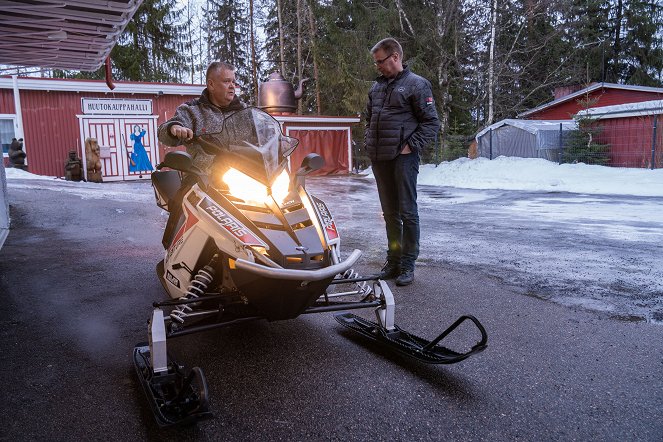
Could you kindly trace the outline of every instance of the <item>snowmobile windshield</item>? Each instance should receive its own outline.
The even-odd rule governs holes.
[[[202,135],[198,138],[207,152],[214,152],[219,162],[225,166],[234,168],[267,185],[271,184],[274,179],[287,165],[287,158],[297,146],[298,140],[282,134],[280,124],[271,116],[258,108],[249,108],[236,112],[225,119],[222,132]]]

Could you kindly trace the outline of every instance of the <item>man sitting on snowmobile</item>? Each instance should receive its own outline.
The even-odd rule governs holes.
[[[198,98],[180,105],[172,118],[160,126],[158,132],[158,138],[164,144],[172,147],[191,142],[187,147],[187,152],[192,155],[195,166],[204,171],[209,171],[212,164],[213,156],[207,154],[199,144],[192,140],[194,136],[198,136],[207,133],[216,133],[222,131],[224,121],[228,114],[246,108],[246,104],[239,100],[235,93],[236,82],[235,77],[235,67],[225,62],[216,61],[211,63],[207,69],[206,78],[206,87]]]

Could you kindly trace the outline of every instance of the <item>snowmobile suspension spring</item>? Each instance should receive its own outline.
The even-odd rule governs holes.
[[[358,288],[359,292],[365,295],[369,295],[372,290],[371,285],[366,281],[354,282]],[[360,274],[352,268],[345,271],[342,275],[344,279],[350,279],[361,278]]]
[[[211,267],[206,266],[198,271],[191,282],[184,296],[179,299],[195,299],[205,294],[206,291],[213,281],[214,275]],[[179,323],[183,323],[186,317],[193,309],[185,304],[175,307],[170,314],[171,319]]]

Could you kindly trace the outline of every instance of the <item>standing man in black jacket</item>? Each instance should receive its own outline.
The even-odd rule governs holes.
[[[388,245],[387,260],[380,274],[381,279],[397,278],[396,285],[403,286],[412,283],[414,278],[414,265],[419,253],[419,238],[420,234],[416,187],[421,152],[435,138],[440,126],[429,81],[411,72],[403,62],[403,51],[401,45],[394,38],[386,38],[377,43],[371,50],[375,65],[380,73],[369,92],[366,114],[365,147],[371,161],[386,226]]]

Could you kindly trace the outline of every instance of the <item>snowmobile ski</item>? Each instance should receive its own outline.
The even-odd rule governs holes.
[[[207,382],[202,371],[199,367],[195,367],[186,375],[183,367],[168,357],[168,372],[154,373],[151,366],[150,348],[148,343],[141,343],[135,346],[133,353],[134,364],[137,374],[159,427],[165,427],[192,424],[200,420],[211,418],[213,414],[209,411]]]
[[[462,316],[435,339],[432,342],[404,331],[395,325],[393,330],[388,330],[375,323],[350,313],[344,312],[334,315],[335,319],[342,325],[401,354],[411,357],[428,364],[450,364],[459,362],[485,349],[487,345],[487,334],[481,323],[474,317],[470,315]],[[438,344],[465,320],[469,320],[474,323],[481,333],[481,340],[474,345],[469,351],[462,353],[451,350]]]

